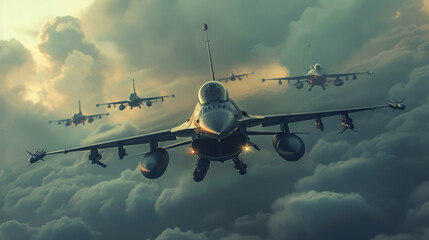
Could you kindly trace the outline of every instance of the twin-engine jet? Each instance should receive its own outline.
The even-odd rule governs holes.
[[[251,137],[261,135],[268,135],[273,136],[273,147],[280,157],[288,161],[297,161],[303,157],[305,150],[305,145],[301,138],[290,130],[290,124],[307,120],[313,120],[317,129],[324,130],[322,118],[339,115],[341,126],[350,129],[354,128],[353,121],[349,114],[357,112],[382,108],[390,108],[404,111],[405,107],[401,102],[393,102],[383,105],[355,108],[350,108],[327,111],[319,111],[303,113],[294,113],[270,115],[252,115],[240,109],[230,97],[226,88],[223,84],[215,80],[212,63],[207,33],[207,25],[203,24],[207,46],[212,80],[203,84],[198,93],[198,101],[192,115],[183,124],[166,130],[120,139],[78,147],[49,152],[44,151],[33,154],[28,159],[29,163],[35,163],[47,155],[83,151],[90,151],[89,158],[91,163],[106,167],[104,163],[100,162],[102,155],[98,150],[108,148],[118,148],[119,160],[127,155],[125,146],[141,144],[149,144],[149,151],[134,156],[143,156],[140,165],[140,170],[143,176],[150,179],[159,178],[166,171],[169,161],[168,149],[189,144],[191,153],[198,156],[197,164],[193,173],[193,179],[198,182],[205,177],[211,162],[223,162],[232,159],[232,166],[242,175],[246,173],[247,167],[240,156],[242,152],[251,149],[259,150],[258,146],[252,141]],[[254,131],[250,129],[257,126],[267,127],[272,126],[279,126],[279,131]],[[158,143],[177,140],[178,137],[188,138],[184,141],[172,143],[161,147]]]
[[[309,44],[309,49],[311,62],[310,69],[308,73],[302,76],[284,77],[280,78],[262,79],[262,82],[269,81],[278,81],[278,84],[281,85],[283,80],[287,80],[289,85],[291,84],[291,81],[296,81],[294,84],[297,89],[303,88],[305,81],[309,86],[308,91],[311,91],[314,86],[320,86],[324,91],[328,85],[327,83],[331,83],[336,86],[342,86],[345,82],[341,79],[344,78],[348,81],[351,76],[353,80],[357,80],[357,75],[366,74],[372,75],[374,73],[371,69],[365,72],[342,73],[336,74],[329,74],[322,68],[321,64],[317,63],[313,65],[312,60],[311,47]]]
[[[105,115],[109,115],[109,113],[98,114],[92,115],[84,115],[81,110],[81,105],[80,100],[78,101],[79,107],[79,112],[74,114],[72,117],[72,118],[57,120],[50,120],[49,123],[56,122],[57,122],[57,124],[65,123],[65,126],[69,126],[73,124],[76,126],[79,124],[83,124],[84,125],[86,120],[89,122],[87,123],[91,123],[95,120],[93,119],[100,119]]]
[[[119,106],[119,110],[124,110],[128,105],[132,111],[133,107],[137,107],[141,109],[141,104],[146,104],[147,107],[151,107],[153,103],[153,102],[157,102],[159,100],[164,101],[164,98],[171,97],[175,97],[175,95],[174,94],[170,95],[153,97],[143,98],[138,97],[136,93],[135,86],[135,81],[133,78],[133,91],[134,92],[130,93],[129,100],[120,101],[107,103],[97,104],[96,103],[96,107],[98,107],[102,105],[107,105],[108,109],[109,107],[110,109],[112,104],[114,107],[118,104]]]
[[[248,75],[254,74],[254,72],[241,74],[237,74],[237,75],[231,72],[227,77],[223,78],[218,78],[217,81],[225,81],[226,84],[229,81],[235,81],[237,79],[241,81],[242,79],[242,77],[248,77]]]

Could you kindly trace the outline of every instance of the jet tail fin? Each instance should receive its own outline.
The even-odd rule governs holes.
[[[309,43],[308,46],[309,51],[310,63],[312,67],[313,65],[313,59],[311,47],[311,43]]]
[[[133,77],[133,91],[136,96],[135,84],[135,80]]]
[[[209,62],[210,66],[212,81],[215,81],[215,78],[213,68],[212,62],[210,49],[209,46],[209,42],[207,32],[208,28],[207,24],[203,24],[203,30],[205,33],[205,37],[207,46]]]
[[[79,109],[79,113],[82,113],[81,108],[81,104],[79,99],[78,101]]]

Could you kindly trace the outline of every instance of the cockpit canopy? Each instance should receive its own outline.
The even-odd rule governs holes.
[[[222,102],[227,101],[228,99],[228,94],[227,90],[224,85],[218,82],[214,81],[210,81],[202,85],[202,86],[199,91],[198,95],[200,104],[204,105],[205,104],[217,101]]]
[[[321,70],[322,68],[320,64],[315,64],[314,68],[317,70]]]

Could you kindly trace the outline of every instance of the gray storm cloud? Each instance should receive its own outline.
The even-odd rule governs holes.
[[[330,192],[319,192],[312,191],[303,193],[293,194],[280,199],[273,203],[273,213],[267,223],[271,236],[275,239],[328,239],[337,238],[360,239],[368,239],[375,233],[380,222],[381,214],[379,210],[367,204],[363,198],[359,195],[354,193],[350,194],[345,194]],[[333,232],[334,227],[337,231]]]
[[[49,85],[67,100],[65,112],[75,110],[74,97],[80,97],[90,104],[106,98],[106,88],[129,90],[129,78],[140,73],[142,85],[157,88],[176,86],[177,104],[166,101],[158,110],[151,109],[136,113],[133,123],[116,123],[102,124],[91,132],[82,128],[69,129],[46,125],[47,118],[57,116],[41,104],[29,103],[21,94],[26,88],[15,88],[16,94],[0,91],[1,132],[1,176],[0,239],[66,239],[71,236],[82,239],[114,239],[139,237],[153,239],[307,239],[311,238],[326,239],[344,238],[351,239],[425,239],[428,235],[428,187],[427,120],[429,115],[428,82],[429,15],[421,10],[423,2],[419,0],[404,1],[274,1],[269,3],[257,1],[220,2],[160,1],[130,1],[96,1],[82,17],[58,17],[48,22],[41,28],[39,49],[51,64]],[[51,157],[46,162],[27,167],[25,149],[46,146],[51,150],[131,135],[142,126],[145,132],[157,127],[163,117],[162,127],[169,127],[179,119],[186,120],[196,100],[192,97],[198,87],[209,75],[201,27],[201,23],[208,23],[216,72],[227,72],[235,65],[256,66],[267,61],[274,61],[290,70],[292,74],[302,74],[308,70],[307,42],[312,41],[316,60],[321,62],[329,72],[374,69],[377,74],[346,83],[343,87],[308,93],[291,88],[279,90],[273,85],[265,85],[250,97],[244,97],[237,103],[251,113],[274,113],[306,111],[359,106],[383,103],[386,99],[407,97],[405,113],[387,109],[353,115],[361,134],[337,135],[338,119],[326,119],[326,132],[303,135],[308,151],[299,163],[286,163],[273,151],[270,137],[256,137],[251,139],[262,147],[262,151],[243,156],[249,165],[248,174],[240,177],[229,164],[212,164],[205,181],[198,184],[191,180],[195,159],[186,155],[185,148],[170,150],[170,165],[163,177],[155,181],[144,179],[137,169],[138,159],[118,160],[116,151],[105,150],[103,161],[110,165],[105,169],[90,165],[86,153]],[[0,52],[1,83],[24,82],[23,75],[10,75],[19,70],[31,75],[33,60],[30,52],[16,40],[1,40]],[[309,122],[290,126],[295,130],[313,128],[313,123]],[[130,148],[131,155],[145,151],[145,147]],[[112,62],[111,52],[120,59]],[[115,47],[103,49],[107,42]],[[123,75],[115,80],[117,70]],[[60,103],[53,110],[62,111]],[[402,14],[395,20],[397,11]]]
[[[53,61],[63,63],[70,54],[75,50],[90,56],[95,59],[100,55],[99,51],[94,44],[86,40],[85,36],[81,29],[80,20],[71,16],[66,16],[64,17],[57,17],[46,23],[45,23],[40,32],[39,37],[39,48],[41,52],[47,56]]]

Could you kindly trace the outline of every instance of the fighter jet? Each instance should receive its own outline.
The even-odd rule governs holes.
[[[81,110],[81,105],[80,100],[78,101],[79,107],[79,112],[74,114],[72,117],[72,118],[57,120],[50,120],[49,123],[56,122],[57,122],[57,124],[65,123],[65,126],[69,126],[73,124],[76,126],[79,124],[83,124],[84,125],[86,120],[88,120],[88,123],[92,123],[94,120],[95,119],[101,119],[103,115],[109,115],[109,113],[98,114],[92,115],[84,115]]]
[[[339,115],[341,126],[350,129],[354,129],[353,121],[349,114],[363,111],[381,108],[388,108],[400,110],[404,110],[406,106],[399,102],[390,102],[384,105],[326,111],[320,111],[301,113],[294,113],[270,115],[252,115],[240,109],[230,97],[226,88],[223,84],[215,80],[211,58],[206,23],[203,27],[205,35],[212,80],[203,84],[199,90],[198,95],[199,100],[195,107],[193,114],[181,125],[166,130],[83,146],[48,152],[44,151],[32,155],[28,158],[29,163],[34,163],[49,155],[81,151],[90,151],[89,158],[90,162],[106,168],[106,164],[101,162],[102,156],[98,149],[114,148],[118,149],[119,160],[128,154],[124,147],[130,145],[149,144],[149,151],[133,156],[137,157],[142,156],[139,168],[143,176],[150,179],[159,178],[166,171],[169,161],[168,149],[185,145],[189,145],[191,154],[199,156],[193,174],[193,179],[197,182],[202,181],[206,175],[211,162],[223,162],[231,159],[232,166],[242,175],[246,174],[247,165],[242,159],[240,155],[243,151],[248,151],[252,149],[259,150],[258,146],[251,140],[250,136],[267,135],[273,136],[273,147],[280,157],[288,161],[297,161],[303,157],[305,150],[304,142],[290,128],[290,124],[297,122],[309,120],[315,121],[315,125],[318,129],[323,130],[322,118]],[[254,131],[249,129],[258,126],[266,127],[279,125],[279,131]],[[160,146],[159,142],[176,141],[179,136],[188,139],[168,145]]]
[[[262,82],[274,80],[272,81],[278,81],[278,84],[281,85],[283,80],[287,80],[289,85],[291,84],[291,81],[296,81],[294,84],[297,89],[301,89],[304,85],[303,82],[306,82],[309,86],[308,91],[311,91],[314,86],[320,86],[324,91],[328,85],[327,83],[332,83],[336,86],[342,86],[344,82],[340,77],[344,77],[347,81],[351,76],[353,80],[357,80],[357,75],[368,74],[372,75],[374,73],[371,69],[365,72],[342,73],[336,74],[329,74],[322,68],[321,64],[317,63],[313,65],[312,55],[311,50],[311,45],[309,45],[309,51],[311,64],[310,67],[310,71],[305,75],[301,76],[287,77],[266,79],[262,78]]]
[[[138,107],[140,109],[141,109],[141,105],[144,101],[147,107],[151,107],[153,102],[157,102],[159,98],[162,101],[164,101],[164,98],[171,97],[175,97],[175,95],[159,96],[155,97],[143,98],[138,97],[136,93],[135,86],[135,81],[133,78],[133,91],[134,92],[130,93],[129,100],[120,101],[116,102],[104,103],[100,104],[96,104],[96,108],[102,105],[107,105],[108,108],[111,108],[111,105],[116,106],[116,104],[119,104],[119,110],[122,110],[121,111],[125,109],[127,105],[130,106],[131,111],[134,107]]]
[[[217,79],[217,81],[225,81],[226,84],[229,81],[235,81],[237,79],[241,81],[242,79],[242,77],[248,77],[248,75],[253,74],[254,74],[254,72],[241,74],[235,75],[235,74],[231,72],[228,77]]]

